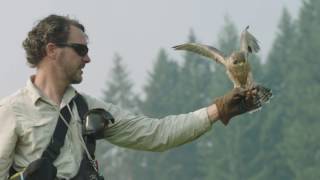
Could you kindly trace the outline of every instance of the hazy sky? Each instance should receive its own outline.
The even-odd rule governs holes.
[[[0,80],[1,84],[0,98],[15,92],[19,88],[25,86],[26,80],[35,71],[26,65],[25,55],[21,43],[25,38],[27,33],[38,20],[52,13],[69,16],[76,18],[85,25],[90,39],[89,45],[92,62],[85,67],[84,74],[84,80],[81,85],[76,86],[79,90],[99,98],[110,70],[115,51],[121,55],[136,85],[135,90],[139,91],[146,80],[148,71],[150,71],[160,48],[165,48],[171,57],[180,58],[183,53],[171,50],[172,46],[185,42],[192,27],[198,39],[203,43],[215,45],[217,40],[217,35],[221,30],[224,23],[224,18],[227,13],[231,19],[237,26],[239,33],[246,25],[250,25],[250,31],[259,39],[262,50],[258,55],[265,57],[272,43],[283,7],[287,7],[293,17],[297,16],[301,4],[300,0],[178,0],[81,0],[29,0],[25,1],[11,0],[0,0],[0,19],[1,25],[0,34],[2,41],[0,45],[2,56],[0,70]]]

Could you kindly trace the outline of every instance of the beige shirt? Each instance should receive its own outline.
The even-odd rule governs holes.
[[[75,95],[75,89],[70,86],[64,94],[61,105],[58,106],[45,96],[28,80],[27,85],[14,94],[1,100],[0,103],[0,180],[5,180],[12,163],[16,171],[20,171],[33,161],[39,158],[49,143],[56,125],[60,111]],[[115,123],[108,128],[105,133],[105,139],[110,142],[119,146],[143,150],[154,151],[163,151],[173,147],[186,143],[195,139],[212,128],[205,108],[190,113],[172,116],[168,116],[160,119],[156,119],[134,114],[124,111],[115,105],[103,102],[89,96],[81,93],[85,98],[90,109],[95,108],[103,108],[111,113],[115,119]],[[81,145],[80,139],[81,135],[81,124],[75,104],[72,109],[73,118],[71,119],[70,128],[67,133],[64,145],[59,156],[54,163],[58,170],[57,177],[67,179],[73,177],[78,171],[84,150]]]

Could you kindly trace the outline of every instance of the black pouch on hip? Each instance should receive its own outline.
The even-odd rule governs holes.
[[[57,168],[53,165],[51,161],[45,158],[42,158],[38,159],[29,164],[22,172],[17,173],[8,179],[13,180],[54,180],[56,177],[57,172]]]
[[[56,177],[57,172],[57,168],[54,166],[52,162],[45,158],[41,158],[37,160],[32,162],[25,170],[23,173],[24,179],[27,180],[54,180]]]

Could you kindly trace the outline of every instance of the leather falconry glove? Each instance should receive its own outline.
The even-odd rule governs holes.
[[[215,99],[215,103],[217,107],[220,119],[224,125],[227,125],[232,117],[251,111],[260,107],[261,107],[261,103],[257,95],[257,91],[256,87],[249,89],[235,88],[223,96]]]

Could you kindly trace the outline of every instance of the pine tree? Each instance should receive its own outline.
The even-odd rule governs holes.
[[[319,153],[320,145],[318,141],[320,137],[320,133],[316,129],[320,129],[320,125],[318,113],[320,110],[320,98],[319,94],[320,90],[320,75],[318,71],[320,64],[318,58],[320,55],[320,39],[319,35],[320,29],[320,2],[317,0],[308,0],[303,2],[297,22],[297,40],[295,44],[294,50],[290,64],[292,64],[291,68],[286,77],[288,83],[286,87],[288,90],[285,95],[287,99],[288,122],[285,127],[284,130],[285,135],[282,142],[279,146],[280,149],[294,175],[293,179],[320,179],[320,174],[318,170],[320,166],[320,158]]]
[[[177,107],[175,102],[175,98],[177,91],[175,91],[177,83],[179,76],[178,72],[179,70],[178,64],[174,61],[170,60],[165,50],[161,49],[159,52],[156,63],[155,62],[153,71],[149,73],[149,78],[147,84],[144,88],[144,90],[146,97],[142,104],[140,108],[142,109],[143,113],[149,116],[154,117],[161,117],[172,114],[177,112]]]
[[[266,62],[265,67],[266,76],[263,78],[263,82],[265,82],[267,87],[272,88],[274,96],[270,105],[265,106],[263,110],[260,114],[263,119],[261,123],[259,137],[260,135],[260,151],[256,158],[260,161],[264,163],[263,166],[258,166],[259,169],[254,177],[257,179],[277,179],[281,180],[288,179],[292,179],[292,172],[286,163],[285,158],[281,155],[281,151],[278,147],[285,135],[283,130],[287,123],[289,123],[288,114],[291,111],[287,108],[290,106],[285,106],[287,103],[286,93],[291,90],[287,86],[288,83],[286,78],[292,66],[291,62],[292,60],[292,54],[294,51],[293,45],[296,40],[296,25],[292,22],[291,17],[287,9],[284,9],[278,27],[278,32]]]
[[[107,80],[106,86],[106,90],[104,90],[104,101],[115,104],[121,107],[122,109],[134,112],[138,112],[138,97],[133,91],[133,83],[129,78],[129,74],[119,54],[115,54],[113,61],[113,66]],[[135,152],[131,150],[126,149],[114,146],[104,141],[97,141],[97,159],[99,159],[100,167],[103,167],[103,171],[106,177],[111,177],[116,180],[129,179],[127,180],[133,179],[135,172],[134,168],[137,163],[135,160]]]
[[[127,110],[136,111],[138,110],[137,105],[137,96],[133,91],[133,84],[131,80],[129,78],[129,74],[126,68],[123,64],[121,56],[119,54],[115,54],[113,61],[114,65],[109,76],[110,77],[107,82],[106,84],[107,90],[104,91],[104,100],[111,103],[116,104],[123,108]]]

